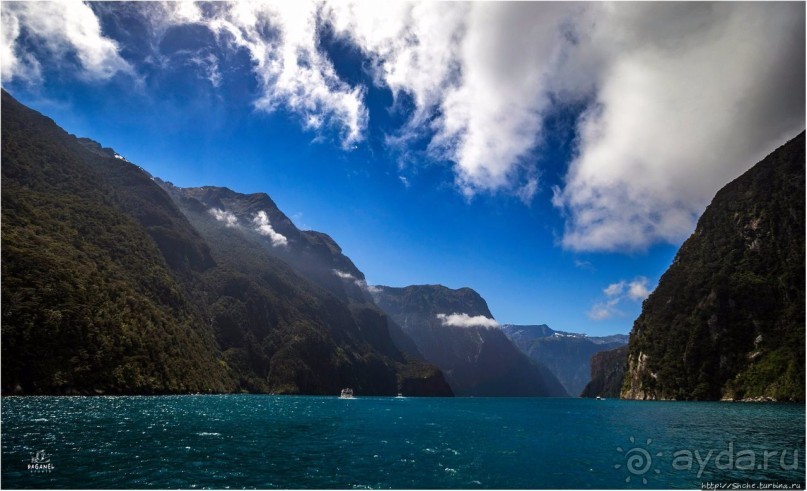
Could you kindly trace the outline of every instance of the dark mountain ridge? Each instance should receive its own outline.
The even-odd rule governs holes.
[[[683,244],[655,290],[645,301],[631,332],[627,368],[621,396],[630,399],[747,399],[804,400],[805,349],[805,136],[802,132],[718,192],[699,220],[694,233]]]

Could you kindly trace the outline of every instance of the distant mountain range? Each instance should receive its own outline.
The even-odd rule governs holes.
[[[376,302],[403,330],[413,341],[426,360],[440,367],[455,394],[466,396],[568,396],[567,392],[552,372],[541,361],[531,360],[518,350],[495,321],[484,299],[475,291],[469,288],[452,289],[439,285],[417,285],[401,288],[376,286],[370,289]]]
[[[685,241],[655,290],[645,301],[631,333],[626,373],[621,396],[632,399],[748,399],[804,400],[805,376],[805,135],[803,131],[718,192],[700,219],[692,236]]]
[[[503,325],[502,330],[507,337],[511,339],[517,347],[531,358],[544,364],[558,379],[570,395],[579,396],[590,380],[592,356],[600,352],[609,350],[623,346],[628,343],[628,336],[619,334],[601,337],[590,337],[584,334],[555,331],[544,325]]]

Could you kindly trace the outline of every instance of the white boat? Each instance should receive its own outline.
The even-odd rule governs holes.
[[[398,393],[396,397],[394,398],[398,399],[402,399],[406,398],[401,394],[403,393]]]
[[[352,399],[354,398],[354,394],[352,388],[344,388],[346,389],[342,389],[340,395],[340,399]]]

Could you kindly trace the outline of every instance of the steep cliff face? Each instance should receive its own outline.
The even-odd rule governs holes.
[[[375,287],[371,289],[378,305],[393,318],[413,341],[426,360],[440,367],[456,395],[475,396],[567,396],[566,392],[555,376],[544,366],[527,358],[504,334],[493,319],[485,301],[478,293],[469,288],[453,290],[439,285],[423,285],[401,288]]]
[[[623,346],[615,349],[596,353],[591,359],[590,364],[591,368],[590,375],[590,380],[581,393],[581,397],[600,397],[615,398],[620,397],[621,390],[627,363],[628,346]]]
[[[693,235],[684,243],[656,289],[644,303],[641,315],[635,322],[630,340],[627,370],[621,396],[632,399],[724,399],[769,398],[780,400],[804,400],[805,260],[805,140],[803,132],[719,191],[700,219]]]

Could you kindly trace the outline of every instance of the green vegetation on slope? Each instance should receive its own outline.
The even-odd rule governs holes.
[[[693,235],[684,243],[656,289],[644,303],[641,315],[635,322],[630,340],[629,363],[622,392],[625,398],[698,399],[772,398],[778,400],[804,400],[805,260],[805,139],[802,133],[719,191],[701,218]]]
[[[2,132],[2,384],[4,392],[43,393],[153,393],[227,391],[233,387],[224,367],[218,362],[215,344],[174,280],[158,248],[137,222],[122,212],[115,189],[86,163],[80,144],[46,117],[25,108],[3,91]]]

